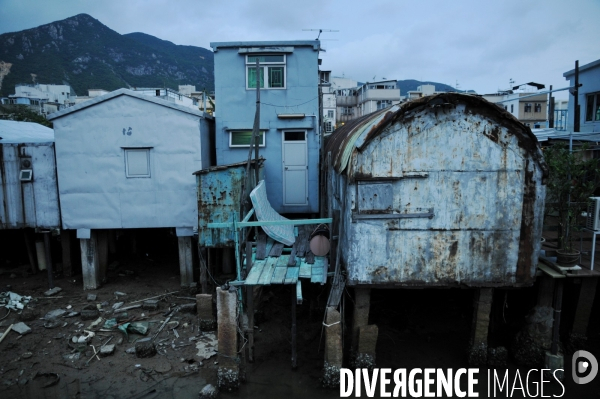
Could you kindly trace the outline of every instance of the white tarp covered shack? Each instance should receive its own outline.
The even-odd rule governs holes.
[[[56,153],[63,229],[76,229],[81,244],[84,288],[97,288],[105,273],[103,233],[95,234],[96,229],[175,228],[178,235],[182,286],[192,282],[191,254],[193,230],[197,225],[197,201],[196,184],[193,172],[210,166],[210,132],[214,120],[209,115],[162,99],[144,95],[125,89],[120,89],[50,115],[48,119],[53,120],[56,137]]]
[[[0,209],[0,229],[37,228],[52,230],[60,227],[60,220],[54,150],[54,133],[52,129],[36,123],[0,120],[0,198],[2,202]]]

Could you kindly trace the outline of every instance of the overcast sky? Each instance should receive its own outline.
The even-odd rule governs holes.
[[[303,29],[322,29],[323,69],[332,71],[332,76],[342,76],[364,82],[386,79],[413,79],[434,81],[486,93],[508,88],[511,77],[518,84],[533,81],[560,88],[568,85],[561,74],[573,68],[576,59],[583,65],[600,58],[600,0],[474,0],[419,0],[389,0],[304,0],[298,1],[238,0],[0,0],[0,33],[19,31],[66,18],[81,13],[87,13],[118,33],[142,32],[181,45],[191,45],[209,48],[209,43],[215,41],[280,40],[316,39],[318,32]]]

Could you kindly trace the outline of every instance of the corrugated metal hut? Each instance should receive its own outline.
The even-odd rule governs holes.
[[[327,188],[330,214],[340,226],[341,264],[346,268],[348,285],[370,287],[419,286],[423,287],[464,285],[476,287],[525,286],[533,284],[540,245],[545,188],[543,181],[547,168],[536,139],[529,129],[499,107],[477,97],[444,92],[380,111],[348,123],[334,132],[327,143],[324,162],[329,163]]]
[[[55,229],[60,227],[60,219],[54,148],[54,130],[36,123],[0,120],[0,196],[2,203],[0,210],[0,229],[34,228],[49,229]]]

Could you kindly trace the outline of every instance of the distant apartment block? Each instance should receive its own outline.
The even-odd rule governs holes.
[[[344,78],[332,78],[332,91],[335,92],[337,113],[336,122],[342,124],[354,119],[391,106],[400,102],[401,98],[400,91],[397,87],[395,80],[388,80],[376,82],[370,82],[360,85],[355,81]]]
[[[527,126],[533,129],[548,127],[548,94],[536,94],[536,92],[521,89],[517,90],[507,90],[496,93],[482,95],[482,97],[491,102],[496,104],[510,113]]]
[[[15,94],[12,94],[7,97],[0,99],[3,104],[25,105],[34,111],[44,115],[66,108],[75,104],[75,93],[69,85],[35,84],[19,84],[15,86]]]
[[[336,96],[330,80],[331,71],[319,71],[319,86],[321,97],[322,118],[323,124],[323,131],[325,135],[332,133],[335,128],[337,119],[336,115],[337,113]]]

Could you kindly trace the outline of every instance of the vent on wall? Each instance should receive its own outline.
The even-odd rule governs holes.
[[[587,214],[586,224],[586,228],[593,230],[600,230],[600,197],[590,197],[590,201]]]

